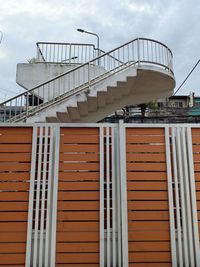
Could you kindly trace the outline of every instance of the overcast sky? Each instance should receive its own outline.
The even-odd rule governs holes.
[[[178,87],[195,64],[200,57],[200,0],[0,0],[0,29],[3,33],[3,37],[0,47],[0,87],[7,91],[0,90],[0,99],[14,95],[9,91],[24,91],[15,84],[16,74],[16,64],[24,62],[34,57],[36,49],[35,42],[40,41],[95,43],[96,39],[92,36],[80,33],[75,30],[80,28],[98,33],[100,37],[100,46],[103,50],[108,51],[126,42],[138,37],[146,37],[158,40],[164,43],[172,50],[174,57],[174,69],[177,86]],[[200,64],[180,91],[180,94],[189,94],[190,91],[194,91],[196,95],[200,95]]]

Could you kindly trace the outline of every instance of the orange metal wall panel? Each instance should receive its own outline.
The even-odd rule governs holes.
[[[148,128],[126,128],[126,149],[127,171],[127,187],[128,209],[128,231],[129,253],[129,266],[152,266],[171,266],[170,237],[169,210],[168,201],[167,171],[166,168],[165,143],[165,136],[164,129],[160,128],[146,129]]]
[[[60,157],[59,170],[58,193],[57,231],[56,244],[56,266],[70,266],[74,267],[79,266],[99,266],[99,182],[99,162],[100,158],[99,153],[99,128],[60,128]]]
[[[27,233],[28,208],[29,194],[29,184],[31,164],[32,138],[32,128],[25,128],[21,127],[17,128],[13,127],[7,127],[3,128],[0,128],[0,266],[25,266],[26,241]]]

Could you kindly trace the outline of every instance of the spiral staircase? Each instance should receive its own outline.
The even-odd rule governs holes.
[[[39,74],[47,80],[30,83],[27,87],[22,81],[21,85],[27,90],[1,103],[0,106],[4,113],[4,122],[97,122],[117,110],[127,105],[135,105],[171,95],[175,86],[175,81],[172,64],[172,53],[168,47],[160,42],[144,38],[137,38],[114,49],[106,53],[93,47],[88,54],[88,47],[91,48],[91,45],[52,43],[37,43],[37,57],[27,64],[28,72],[25,79],[35,79]],[[23,70],[18,63],[18,71],[24,75]],[[58,68],[62,70],[53,74],[50,68],[55,70]],[[43,71],[49,75],[42,75]],[[12,108],[17,106],[17,110]]]

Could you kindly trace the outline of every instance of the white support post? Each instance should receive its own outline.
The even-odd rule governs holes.
[[[49,267],[50,259],[51,241],[51,232],[52,214],[52,205],[53,201],[52,196],[53,173],[53,145],[54,139],[52,127],[51,125],[50,129],[49,138],[49,156],[48,175],[47,196],[47,206],[46,225],[46,229],[45,248],[45,258],[44,265],[45,267]]]
[[[129,263],[128,242],[128,218],[127,197],[127,185],[126,164],[126,138],[125,127],[122,120],[119,123],[119,134],[120,160],[120,171],[121,191],[121,213],[122,233],[122,266],[124,267],[128,267]]]
[[[193,234],[194,242],[194,246],[195,262],[195,266],[200,266],[200,250],[199,235],[198,220],[197,209],[196,190],[195,186],[194,167],[193,155],[192,142],[192,136],[191,127],[187,127],[186,139],[187,139],[188,158],[189,172],[189,183],[191,195],[191,199],[192,217]]]
[[[180,130],[177,126],[176,130],[177,146],[177,153],[178,165],[178,169],[180,188],[180,192],[181,206],[182,218],[182,222],[183,248],[184,262],[184,266],[189,266],[188,243],[188,239],[187,224],[186,212],[185,193],[185,188],[183,176],[183,164],[182,166],[183,161],[181,149],[181,144],[180,139],[181,141],[180,134]]]
[[[116,212],[116,170],[116,165],[115,156],[116,152],[115,141],[115,129],[113,126],[111,129],[111,139],[112,157],[112,266],[117,266],[117,262],[116,257],[117,259],[116,248],[116,223],[117,219]]]
[[[182,150],[182,156],[184,164],[183,165],[183,175],[185,192],[186,210],[187,229],[188,235],[188,243],[189,251],[188,249],[189,257],[189,265],[191,266],[195,266],[194,261],[194,245],[192,233],[192,221],[191,204],[191,200],[189,186],[188,166],[187,153],[186,148],[185,127],[181,127],[181,140],[182,146],[181,144]]]
[[[111,256],[110,258],[111,249],[110,251],[111,246],[111,242],[110,223],[110,158],[109,137],[110,133],[109,132],[110,128],[108,127],[106,127],[106,194],[107,198],[106,205],[107,203],[106,207],[107,219],[106,218],[107,224],[107,267],[110,267],[111,265]]]
[[[34,195],[35,175],[36,162],[37,152],[37,126],[35,126],[33,127],[32,138],[32,147],[31,166],[30,178],[29,195],[28,215],[27,235],[26,248],[26,255],[25,266],[27,267],[31,266],[32,240],[32,235],[33,217],[33,213]]]
[[[40,192],[41,178],[42,160],[43,139],[43,138],[43,126],[39,127],[38,128],[40,132],[39,137],[39,141],[38,160],[37,174],[36,187],[36,201],[35,214],[35,218],[34,237],[34,242],[33,259],[33,267],[38,267],[38,256],[39,248],[38,250],[39,236],[40,235],[39,228],[39,219],[40,201]]]
[[[104,128],[102,127],[100,127],[100,137],[99,135],[100,141],[100,267],[104,267],[104,257],[105,259],[104,250]]]
[[[52,220],[51,239],[51,253],[50,258],[51,256],[50,263],[50,267],[55,267],[56,255],[56,237],[57,217],[57,205],[58,185],[58,179],[59,167],[59,163],[60,143],[60,127],[58,126],[54,126],[52,130],[54,130],[54,147],[53,152],[54,150],[53,167],[53,197],[52,202],[53,200],[52,207]]]
[[[166,154],[167,173],[168,191],[169,209],[170,226],[170,230],[171,248],[172,262],[172,266],[175,267],[177,266],[176,249],[175,233],[174,216],[173,194],[172,179],[171,159],[170,154],[170,144],[169,127],[165,127],[165,136]]]
[[[45,206],[46,190],[47,178],[46,180],[47,170],[47,161],[48,143],[48,135],[49,127],[45,126],[47,127],[44,127],[44,145],[43,166],[43,170],[41,183],[42,187],[41,189],[42,191],[41,207],[40,218],[40,233],[39,252],[39,267],[43,267],[44,259],[44,250],[43,252],[45,237],[46,239],[45,232],[45,228],[44,230],[45,222]]]
[[[179,267],[183,267],[183,253],[182,248],[183,250],[182,237],[181,216],[180,203],[179,184],[177,168],[177,164],[176,147],[176,143],[175,128],[173,127],[171,128],[172,134],[172,139],[171,137],[172,143],[172,150],[173,168],[174,184],[175,202],[176,211],[175,212],[176,216],[177,234],[177,262],[179,265]]]

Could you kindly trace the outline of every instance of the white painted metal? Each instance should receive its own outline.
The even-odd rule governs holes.
[[[187,126],[186,131],[187,147],[188,155],[189,183],[189,187],[191,195],[191,200],[192,218],[193,234],[194,246],[195,262],[195,266],[200,266],[200,253],[199,234],[198,222],[197,209],[196,190],[195,186],[194,167],[193,155],[192,146],[192,137],[191,128]]]
[[[109,145],[110,141],[109,139],[110,135],[109,130],[111,129],[108,127],[106,127],[106,200],[107,198],[106,205],[106,209],[107,217],[106,221],[107,227],[107,263],[107,267],[110,267],[111,265],[111,259],[110,255],[111,251],[111,240],[110,223],[110,143]]]
[[[165,129],[165,137],[166,155],[167,174],[168,189],[168,193],[169,209],[170,226],[170,230],[171,248],[172,262],[172,266],[175,267],[177,266],[176,247],[175,234],[174,215],[173,195],[172,178],[171,158],[170,155],[170,144],[169,127],[166,126]]]
[[[122,240],[121,233],[121,192],[120,173],[120,157],[119,138],[119,129],[120,128],[116,127],[115,139],[116,149],[116,153],[115,160],[117,165],[116,168],[116,191],[117,199],[116,203],[117,207],[117,222],[116,220],[117,226],[117,254],[118,252],[117,259],[118,267],[121,267],[122,265],[122,243],[121,238]]]
[[[41,267],[43,266],[44,258],[43,259],[44,252],[43,250],[45,238],[45,231],[44,227],[45,221],[45,206],[46,184],[47,164],[48,164],[47,161],[48,141],[48,135],[49,127],[46,127],[43,129],[44,133],[44,139],[43,158],[43,168],[41,184],[42,190],[41,204],[40,221],[40,232],[39,251],[39,267]]]
[[[177,236],[177,243],[176,241],[177,247],[177,251],[176,249],[177,255],[177,262],[179,267],[183,267],[183,254],[182,233],[181,220],[180,200],[179,187],[179,183],[177,169],[177,164],[176,147],[176,143],[175,128],[173,127],[171,128],[172,134],[172,139],[171,137],[172,143],[172,147],[173,171],[174,188],[175,198],[175,204],[176,220],[177,230],[176,228]]]
[[[116,165],[115,156],[116,152],[115,135],[115,127],[112,127],[111,130],[111,140],[112,158],[112,169],[111,167],[112,173],[112,183],[111,181],[112,189],[112,265],[113,267],[117,266],[117,262],[116,243],[116,225],[117,221],[116,200],[117,200],[116,195]]]
[[[119,135],[120,159],[120,167],[121,197],[121,219],[122,227],[121,225],[122,235],[122,266],[124,267],[128,267],[129,263],[128,242],[128,219],[127,198],[127,186],[126,165],[126,138],[125,127],[122,120],[119,123]]]
[[[54,147],[53,151],[54,155],[53,160],[53,195],[52,202],[53,200],[52,207],[52,219],[51,240],[51,253],[50,258],[51,256],[50,265],[52,267],[56,266],[55,265],[56,257],[56,236],[57,216],[57,204],[58,184],[58,179],[59,167],[59,163],[60,143],[60,129],[58,126],[54,126],[52,130],[54,131]]]
[[[39,230],[39,223],[40,197],[40,187],[41,183],[42,157],[43,135],[43,127],[40,127],[38,128],[39,132],[39,140],[38,159],[38,166],[37,171],[36,190],[36,199],[35,216],[35,220],[34,237],[34,241],[33,260],[33,267],[37,267],[38,265],[38,242],[39,244],[38,239],[40,233]]]
[[[180,128],[178,127],[176,128],[177,144],[177,152],[178,166],[178,170],[180,186],[181,207],[182,217],[182,223],[183,241],[183,248],[184,262],[185,266],[189,266],[188,244],[188,240],[187,223],[186,213],[185,194],[185,189],[183,175],[183,162],[181,150],[180,133]]]
[[[48,173],[47,196],[47,206],[46,225],[45,246],[45,256],[44,265],[45,267],[49,267],[50,258],[51,240],[51,233],[52,215],[52,202],[53,200],[52,195],[53,173],[53,144],[54,138],[53,134],[52,126],[48,128],[50,132],[49,135],[49,160],[48,169]]]
[[[99,138],[100,144],[100,267],[104,267],[104,261],[105,263],[104,257],[105,259],[104,246],[104,127],[100,127],[99,129],[100,133],[100,140]]]
[[[183,167],[183,176],[185,188],[185,192],[186,208],[186,214],[188,233],[188,242],[189,252],[188,250],[189,256],[189,261],[190,266],[195,266],[194,261],[194,248],[193,244],[192,227],[192,222],[191,217],[192,219],[191,208],[191,200],[189,186],[188,166],[187,154],[186,147],[185,128],[186,127],[182,127],[180,128],[181,132],[181,145],[182,149]]]
[[[32,245],[32,236],[33,216],[33,211],[34,199],[34,195],[35,175],[36,162],[37,152],[37,126],[35,126],[34,128],[33,126],[32,139],[32,147],[31,166],[30,179],[29,196],[28,215],[27,233],[26,250],[26,257],[25,266],[28,267],[31,265]]]

